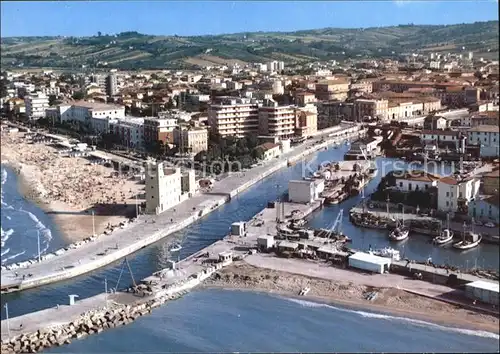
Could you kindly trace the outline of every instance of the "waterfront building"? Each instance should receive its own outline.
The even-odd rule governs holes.
[[[465,211],[470,201],[478,196],[479,192],[480,181],[476,178],[459,179],[452,177],[444,177],[439,180],[437,185],[438,191],[438,210],[448,212]]]
[[[178,119],[174,118],[166,118],[148,117],[144,119],[144,144],[148,146],[159,141],[166,143],[174,143],[174,130],[178,125]]]
[[[353,117],[355,121],[362,121],[365,119],[373,119],[386,120],[388,116],[389,104],[388,99],[358,99],[354,101],[353,112]]]
[[[255,149],[257,151],[257,155],[260,159],[265,160],[270,160],[279,156],[280,156],[281,152],[280,146],[281,145],[268,142],[257,146]]]
[[[144,147],[144,118],[136,117],[126,117],[126,119],[121,119],[114,122],[110,124],[110,131],[119,137],[122,144],[127,147],[135,149],[140,149]]]
[[[97,134],[101,134],[108,133],[112,124],[116,123],[118,119],[125,119],[125,107],[122,106],[84,101],[79,101],[71,104],[63,104],[58,106],[58,117],[60,122],[65,122],[69,121],[78,122],[83,127],[88,129]]]
[[[259,111],[257,103],[255,100],[233,97],[222,97],[215,99],[213,103],[209,106],[208,115],[208,122],[212,132],[218,134],[222,137],[233,136],[240,138],[252,134],[258,134],[259,130]]]
[[[485,198],[478,198],[475,200],[470,202],[468,206],[468,213],[471,218],[485,222],[489,221],[498,224],[500,223],[499,214],[500,209],[499,206],[499,196],[497,191],[497,194],[484,197]]]
[[[208,130],[203,127],[183,127],[179,126],[173,130],[174,143],[178,146],[180,153],[185,153],[196,154],[202,151],[206,151],[208,148]]]
[[[306,138],[315,135],[317,132],[318,127],[317,110],[316,106],[310,104],[303,107],[295,107],[295,136],[301,138]]]
[[[289,201],[292,203],[311,203],[320,197],[320,195],[324,190],[325,185],[324,180],[320,179],[316,179],[312,180],[295,180],[289,181]]]
[[[422,130],[420,134],[420,139],[423,144],[433,144],[439,146],[444,146],[446,145],[451,146],[458,147],[460,140],[460,134],[458,131],[444,130]]]
[[[146,199],[146,212],[152,214],[159,214],[181,202],[182,188],[180,168],[167,168],[163,162],[155,165],[152,164],[148,165],[146,172],[146,185],[145,189]]]
[[[422,170],[413,170],[411,171],[406,171],[402,176],[396,175],[395,180],[396,188],[400,191],[404,192],[421,191],[427,191],[433,187],[437,187],[438,181],[442,176],[435,175]]]
[[[259,117],[259,134],[261,135],[277,137],[281,139],[287,139],[293,137],[295,134],[295,121],[296,119],[294,106],[279,106],[277,102],[273,100],[264,100],[263,106],[259,107],[258,111]]]
[[[48,98],[45,94],[41,93],[26,96],[24,100],[25,104],[25,108],[26,116],[30,119],[35,119],[44,118],[46,110],[49,108],[49,103]]]

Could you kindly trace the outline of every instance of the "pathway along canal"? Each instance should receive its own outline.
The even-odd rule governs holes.
[[[314,171],[320,162],[341,160],[348,148],[344,145],[340,148],[320,151],[303,162],[279,171],[256,184],[228,203],[187,228],[160,241],[128,257],[135,280],[142,279],[167,266],[167,259],[184,258],[191,254],[224,237],[229,231],[231,223],[243,220],[248,220],[265,207],[267,203],[286,193],[289,179],[301,179],[304,170],[308,172],[308,165]],[[2,320],[5,316],[4,303],[9,302],[9,316],[13,317],[62,304],[68,304],[68,294],[78,294],[80,299],[92,296],[104,291],[106,278],[108,288],[115,287],[120,277],[118,288],[125,288],[132,283],[129,273],[124,271],[120,279],[122,260],[106,267],[70,280],[20,292],[2,295]],[[333,207],[327,207],[312,217],[311,225],[317,227],[326,227],[332,223],[339,209],[343,208],[345,212],[343,229],[354,240],[352,246],[368,248],[369,244],[383,246],[387,237],[386,233],[373,230],[363,230],[352,226],[348,219],[348,209],[359,202],[360,196]],[[440,249],[426,242],[428,239],[424,236],[413,236],[404,244],[406,255],[419,259],[426,259],[430,254],[434,262],[439,263],[450,260],[452,250]],[[498,268],[498,246],[485,245],[472,252],[477,252],[478,256],[467,253],[453,255],[454,259],[465,267],[467,259],[469,266],[473,264],[475,258],[484,259],[486,265]],[[367,194],[377,186],[382,176],[380,170],[375,179],[371,181],[366,190]],[[182,243],[183,249],[177,254],[172,254],[168,251],[172,244],[177,242]],[[390,159],[377,159],[378,165]]]

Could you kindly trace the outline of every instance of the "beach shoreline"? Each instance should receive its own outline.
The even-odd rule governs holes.
[[[51,185],[55,183],[51,178],[57,170],[57,166],[48,166],[50,174],[44,173],[37,163],[28,163],[22,160],[27,155],[32,154],[35,146],[46,150],[51,148],[44,145],[31,145],[17,140],[18,145],[12,145],[13,137],[2,136],[1,163],[11,169],[17,175],[17,189],[21,195],[44,211],[53,221],[65,244],[71,244],[92,236],[94,232],[98,235],[103,233],[111,227],[129,219],[128,215],[133,214],[135,206],[128,204],[119,214],[95,212],[93,223],[88,201],[78,201],[74,204],[88,204],[83,207],[78,207],[49,196]],[[81,161],[74,160],[73,165],[82,165]],[[56,152],[45,152],[45,155]],[[119,186],[115,186],[118,191]]]
[[[409,319],[428,322],[439,325],[476,331],[484,331],[496,334],[500,334],[499,323],[499,318],[492,315],[484,314],[472,311],[442,301],[413,294],[394,288],[373,287],[349,283],[344,283],[279,271],[256,267],[242,262],[238,262],[225,268],[204,282],[198,289],[217,288],[227,290],[256,292],[313,302],[323,305],[338,305],[362,311],[381,313],[385,315],[408,318]],[[378,292],[378,297],[373,301],[366,300],[365,295],[370,292]],[[309,293],[305,296],[299,296],[299,292],[306,287],[310,289]]]

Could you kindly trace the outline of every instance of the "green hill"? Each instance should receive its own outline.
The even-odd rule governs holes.
[[[102,35],[90,37],[12,37],[1,39],[1,67],[14,67],[20,64],[26,67],[78,68],[82,66],[134,69],[184,68],[229,62],[235,60],[242,62],[264,62],[270,60],[282,60],[288,63],[317,60],[342,59],[348,57],[384,57],[407,52],[424,51],[460,51],[464,46],[466,51],[494,55],[498,53],[498,21],[491,21],[466,24],[446,25],[406,25],[360,29],[350,29],[330,28],[290,32],[263,32],[202,36],[160,36],[146,35],[135,32],[126,32],[115,35]]]

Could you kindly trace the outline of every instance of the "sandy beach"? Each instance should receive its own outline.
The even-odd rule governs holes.
[[[310,291],[307,296],[300,298],[330,304],[337,304],[386,313],[397,316],[407,317],[439,324],[475,330],[482,330],[499,334],[499,320],[498,316],[479,313],[437,300],[412,294],[395,288],[374,287],[356,284],[349,282],[338,282],[330,280],[308,277],[301,275],[256,267],[243,262],[236,262],[204,282],[203,287],[255,291],[269,293],[291,297],[297,297],[302,288],[309,287]],[[377,291],[379,296],[373,301],[366,300],[367,293]]]
[[[48,214],[52,217],[68,243],[74,242],[91,236],[93,231],[92,218],[92,209],[95,214],[95,234],[101,234],[111,226],[117,225],[128,218],[135,216],[135,196],[143,194],[144,186],[134,181],[113,175],[113,169],[98,165],[91,165],[87,159],[75,157],[62,157],[57,154],[57,149],[46,144],[32,144],[24,142],[22,133],[15,134],[2,134],[1,149],[1,161],[12,168],[19,176],[19,189],[24,196],[36,203]]]

